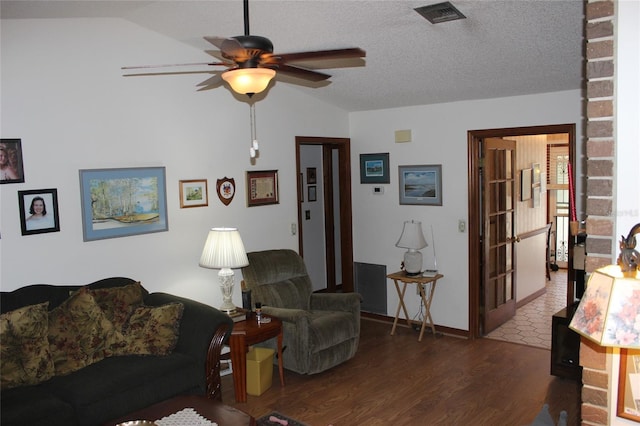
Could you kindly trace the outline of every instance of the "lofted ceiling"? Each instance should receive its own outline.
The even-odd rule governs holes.
[[[450,2],[467,18],[433,25],[413,9],[440,1],[346,0],[299,0],[291,1],[269,0],[250,0],[250,34],[265,36],[273,42],[275,53],[359,47],[367,52],[364,65],[321,70],[332,75],[331,83],[322,87],[290,86],[349,111],[357,111],[578,89],[582,87],[582,48],[584,4],[582,0],[454,0]],[[80,1],[1,1],[1,19],[112,17],[124,19],[202,50],[191,58],[193,63],[212,60],[203,50],[213,48],[202,36],[234,36],[243,34],[243,0],[117,1],[84,0]],[[166,57],[161,63],[175,63],[175,58]],[[281,81],[269,90],[278,90]],[[187,84],[184,90],[197,89]]]

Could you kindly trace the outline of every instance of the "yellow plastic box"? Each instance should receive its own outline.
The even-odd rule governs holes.
[[[254,347],[247,353],[246,360],[246,382],[247,394],[255,396],[259,396],[271,387],[272,383],[274,349]]]

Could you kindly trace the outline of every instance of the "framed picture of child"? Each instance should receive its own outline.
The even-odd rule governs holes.
[[[0,139],[0,184],[16,183],[20,183],[24,182],[24,173],[22,157],[21,139]]]

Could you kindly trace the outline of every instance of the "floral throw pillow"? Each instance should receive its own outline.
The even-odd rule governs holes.
[[[179,335],[179,326],[185,306],[181,303],[171,303],[161,306],[144,306],[136,308],[130,318],[124,332],[125,346],[118,351],[118,355],[156,355],[160,356],[170,354],[176,346]]]
[[[117,330],[122,330],[134,309],[143,304],[143,291],[141,283],[137,282],[125,286],[88,290],[94,299]]]
[[[47,338],[48,322],[48,302],[24,307],[0,315],[0,386],[2,390],[19,386],[36,384],[50,379],[54,374],[54,368]]]
[[[114,345],[117,340],[122,338],[116,331],[112,322],[108,320],[102,310],[88,290],[82,288],[70,296],[66,301],[49,313],[49,322],[48,337],[55,368],[56,375],[64,375],[80,369],[86,366],[104,359],[106,349]]]

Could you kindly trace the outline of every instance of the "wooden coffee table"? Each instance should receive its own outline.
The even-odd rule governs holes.
[[[236,402],[247,402],[246,385],[246,356],[249,346],[277,337],[278,363],[281,386],[284,386],[283,360],[282,355],[283,329],[281,320],[264,315],[266,317],[271,318],[271,322],[258,324],[254,313],[248,313],[248,319],[235,323],[231,333],[229,345],[232,363],[235,395]]]
[[[256,426],[256,420],[248,414],[215,400],[203,396],[195,395],[184,395],[175,397],[170,399],[140,410],[106,423],[105,426],[114,426],[128,421],[141,420],[146,420],[155,421],[180,411],[185,408],[192,408],[199,414],[209,420],[216,423],[221,426]]]

